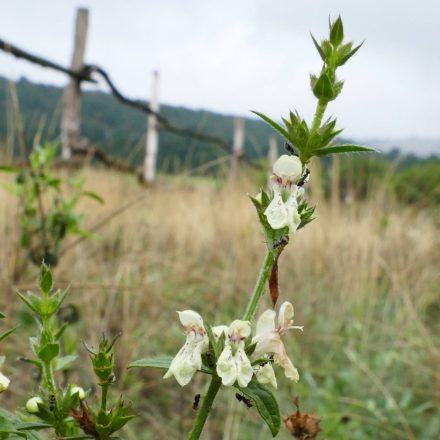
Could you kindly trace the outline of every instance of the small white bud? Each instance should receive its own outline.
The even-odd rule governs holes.
[[[79,401],[80,400],[84,400],[86,396],[85,392],[83,388],[76,385],[75,385],[71,387],[71,395],[78,394]]]
[[[278,158],[273,167],[273,172],[277,177],[281,178],[284,184],[288,182],[290,183],[294,183],[301,177],[303,170],[303,166],[300,159],[296,156],[283,155]]]
[[[39,412],[38,404],[42,405],[43,404],[43,400],[40,397],[36,396],[38,397],[33,397],[28,400],[26,404],[26,410],[30,413],[34,414]]]
[[[262,194],[261,192],[259,193],[258,194],[254,196],[254,198],[260,205],[262,202]]]
[[[3,393],[8,387],[10,383],[10,381],[6,376],[1,373],[0,374],[0,393]]]

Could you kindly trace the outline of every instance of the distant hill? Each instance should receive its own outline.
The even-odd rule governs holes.
[[[109,153],[128,159],[134,164],[140,164],[143,158],[146,126],[146,115],[119,102],[109,94],[104,92],[84,91],[82,102],[82,132],[92,143],[99,146]],[[61,100],[63,89],[59,87],[37,84],[22,78],[16,84],[22,117],[29,143],[31,143],[43,117],[44,121],[43,139],[54,140],[59,138]],[[166,171],[174,171],[180,167],[198,166],[225,154],[218,146],[165,132],[161,132],[158,158],[159,166]],[[232,144],[234,116],[220,114],[209,111],[162,105],[161,113],[177,126],[203,132],[223,138],[228,143]],[[275,134],[273,130],[262,121],[248,118],[245,124],[245,150],[250,160],[267,154],[269,137]],[[440,150],[440,140],[431,140],[427,143],[422,140],[405,140],[399,141],[375,139],[368,143],[387,152],[386,158],[395,159],[401,146],[406,153],[413,152],[418,155]],[[8,133],[7,110],[10,103],[8,82],[6,78],[0,77],[0,139],[5,139]],[[410,153],[402,162],[406,165],[419,161],[418,157]],[[282,142],[279,138],[279,150],[282,151]]]
[[[100,92],[84,91],[82,101],[82,132],[92,143],[103,148],[108,152],[126,158],[137,165],[142,160],[145,141],[146,115],[120,103],[108,93]],[[43,137],[51,140],[59,138],[60,115],[62,88],[32,83],[22,78],[16,84],[17,93],[28,140],[32,141],[42,117],[46,118],[44,126]],[[159,166],[164,166],[169,169],[175,164],[197,166],[226,153],[218,146],[165,132],[161,132],[159,150]],[[203,110],[191,110],[186,108],[163,105],[160,112],[175,125],[221,137],[228,143],[232,143],[234,115],[223,115]],[[245,129],[245,148],[247,156],[252,159],[267,153],[269,137],[274,133],[268,125],[256,119],[247,119]],[[0,77],[0,135],[4,140],[7,133],[8,83],[5,78]],[[282,147],[280,139],[280,152]]]

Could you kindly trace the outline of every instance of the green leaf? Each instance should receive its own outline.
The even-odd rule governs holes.
[[[278,404],[274,396],[269,389],[255,381],[251,381],[246,388],[236,386],[244,395],[253,401],[260,415],[271,431],[273,438],[277,435],[281,426],[281,418]]]
[[[332,24],[330,32],[330,41],[334,46],[338,46],[342,43],[344,36],[343,25],[341,17],[339,16],[337,20]]]
[[[173,359],[172,357],[161,357],[159,358],[146,358],[134,361],[129,364],[128,368],[152,368],[165,369],[169,369],[170,366]],[[205,367],[203,367],[198,371],[208,374],[212,374],[212,371]]]
[[[334,91],[332,83],[327,73],[322,73],[316,81],[312,81],[312,89],[314,94],[319,100],[323,100],[328,101],[334,99]]]
[[[41,290],[46,294],[49,294],[52,289],[53,285],[53,281],[52,274],[50,269],[46,264],[42,264],[41,266],[40,273],[39,285]]]
[[[98,202],[98,203],[103,204],[105,203],[104,199],[96,193],[91,191],[83,191],[82,194],[83,195],[93,199]]]
[[[255,111],[250,111],[255,114],[261,118],[267,123],[273,127],[277,132],[291,142],[290,137],[288,131],[276,122],[271,119],[267,116],[262,113]]]
[[[6,317],[1,311],[0,314],[0,319],[4,319]]]
[[[21,431],[25,431],[38,430],[47,429],[52,427],[52,425],[45,423],[20,423],[16,425],[16,428]]]
[[[319,157],[325,156],[333,154],[351,153],[356,152],[378,152],[375,149],[370,147],[352,144],[340,144],[342,145],[337,145],[323,148],[313,151],[313,154]]]
[[[78,357],[78,355],[74,354],[76,355],[69,355],[58,358],[56,360],[54,367],[54,371],[64,370],[68,368],[70,364],[74,362]]]
[[[321,47],[314,37],[313,34],[310,34],[314,44],[321,58],[324,62],[326,61],[326,57],[324,52],[323,51]]]
[[[337,62],[338,66],[342,66],[343,65],[360,49],[364,43],[363,41],[361,44],[360,44],[349,52],[348,54],[342,56]],[[350,42],[349,44],[351,44]]]
[[[218,344],[212,331],[212,328],[209,324],[205,324],[205,326],[210,344],[211,345],[214,352],[215,359],[217,360],[220,355]]]
[[[58,343],[49,343],[44,346],[37,354],[40,359],[44,362],[49,362],[55,358],[59,353],[59,351],[60,347]]]
[[[11,334],[13,332],[14,332],[17,327],[15,327],[2,333],[0,333],[0,341],[1,341]]]
[[[12,166],[6,165],[0,165],[0,171],[3,172],[15,173],[20,171],[20,168]]]
[[[40,298],[33,294],[33,293],[29,292],[25,295],[19,292],[16,293],[25,304],[27,306],[36,314],[41,316],[42,314],[42,302]]]

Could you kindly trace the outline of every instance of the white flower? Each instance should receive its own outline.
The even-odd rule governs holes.
[[[79,400],[84,400],[86,396],[85,392],[83,388],[76,385],[73,385],[71,388],[70,392],[72,396],[77,393],[78,395]]]
[[[39,397],[33,397],[29,399],[26,404],[26,410],[30,413],[34,414],[39,412],[39,408],[38,405],[42,405],[43,404],[43,400]]]
[[[302,175],[303,170],[303,166],[300,159],[296,156],[283,155],[278,158],[273,167],[274,179],[280,184],[284,186],[295,184]]]
[[[0,374],[0,393],[3,393],[8,387],[10,383],[10,380],[6,376],[1,373]]]
[[[275,388],[277,388],[277,383],[274,371],[272,366],[270,362],[266,363],[268,364],[257,366],[255,370],[256,377],[258,382],[262,384],[269,384],[273,386]]]
[[[256,331],[256,335],[252,341],[256,346],[254,353],[255,356],[262,356],[270,354],[274,354],[274,363],[284,368],[286,377],[296,382],[300,379],[298,372],[287,355],[285,347],[280,337],[289,329],[298,329],[302,330],[304,328],[297,326],[293,326],[294,309],[290,302],[284,302],[280,307],[277,321],[276,314],[273,310],[266,310],[260,317],[257,322]]]
[[[228,326],[224,325],[220,325],[212,327],[212,331],[215,338],[217,340],[220,338],[223,333],[224,333],[226,337],[228,334]]]
[[[179,318],[187,336],[186,342],[172,361],[170,366],[163,378],[168,378],[173,376],[182,387],[189,383],[192,377],[202,366],[202,360],[201,355],[208,349],[208,338],[203,323],[203,319],[197,312],[190,310],[178,312]]]
[[[264,213],[270,225],[274,229],[281,229],[287,226],[289,229],[289,234],[294,234],[301,222],[301,218],[298,212],[298,202],[297,204],[298,186],[293,186],[289,191],[288,199],[284,202],[282,191],[278,184],[275,184],[273,189],[274,191],[274,196]]]
[[[252,379],[253,373],[253,368],[244,350],[245,344],[245,340],[250,336],[251,328],[249,321],[234,320],[231,324],[228,329],[225,346],[217,361],[217,366],[216,370],[218,375],[222,378],[223,385],[227,386],[231,386],[237,381],[239,386],[246,387]]]

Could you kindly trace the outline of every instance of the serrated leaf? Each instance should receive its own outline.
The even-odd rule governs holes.
[[[284,137],[290,142],[292,142],[289,135],[288,131],[276,122],[271,119],[267,116],[262,113],[255,111],[250,111],[255,114],[261,118],[267,123],[273,127],[278,133]]]
[[[313,151],[313,155],[320,157],[329,155],[334,154],[351,153],[356,152],[378,152],[375,149],[370,147],[352,144],[340,144],[342,145],[337,145],[323,148]]]
[[[147,358],[141,359],[134,361],[129,364],[128,368],[152,368],[165,369],[169,369],[170,366],[173,359],[172,357],[162,357],[158,358]],[[212,371],[204,367],[203,367],[198,371],[208,374],[212,374]]]
[[[281,418],[278,404],[274,396],[269,389],[255,381],[251,381],[246,388],[239,387],[237,386],[241,393],[253,401],[260,415],[271,431],[273,438],[277,435],[281,426]]]

